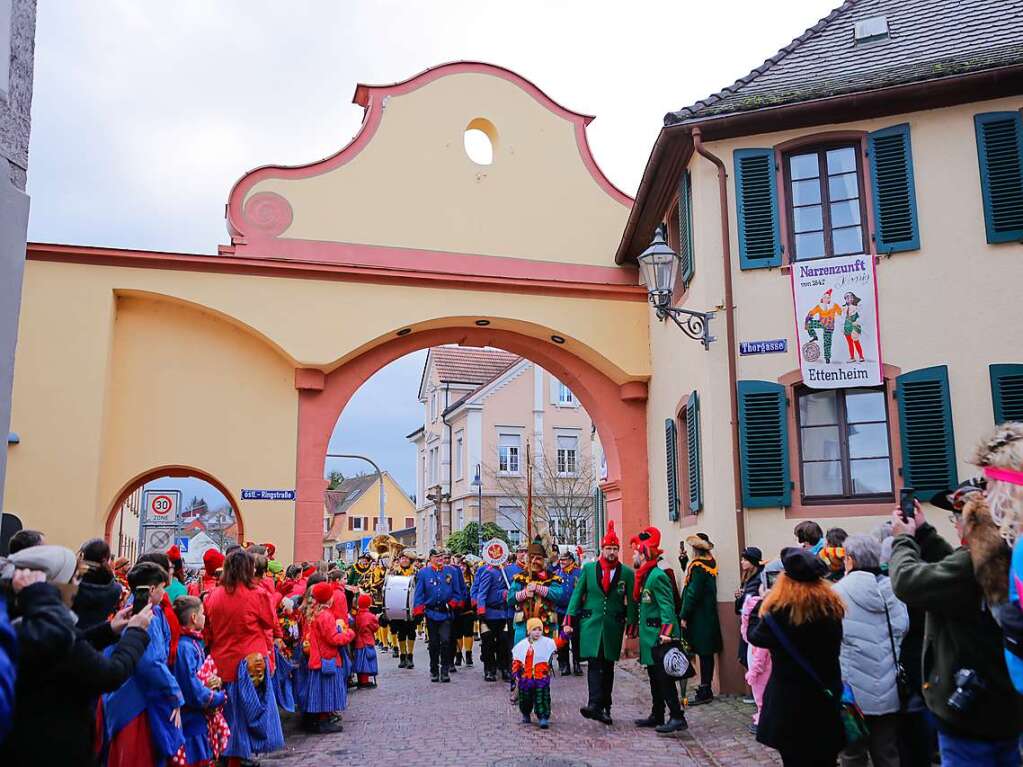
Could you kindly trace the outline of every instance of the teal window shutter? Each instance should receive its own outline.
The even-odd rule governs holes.
[[[909,124],[901,124],[870,133],[868,140],[873,205],[876,230],[876,248],[878,253],[887,253],[920,249],[920,236],[918,223]]]
[[[681,178],[679,186],[678,219],[680,270],[680,276],[684,285],[688,286],[694,274],[694,261],[692,223],[691,178],[690,171],[686,170]]]
[[[733,155],[735,178],[739,252],[741,269],[768,268],[782,265],[782,248],[781,242],[774,156],[774,149],[737,149]]]
[[[906,486],[915,488],[917,499],[925,499],[934,494],[958,484],[958,478],[947,366],[935,366],[902,374],[896,378],[896,397],[898,405],[903,467],[903,478]]]
[[[700,421],[699,400],[697,392],[693,391],[688,400],[686,408],[687,450],[688,508],[689,514],[695,514],[702,510],[702,484],[701,461]]]
[[[773,382],[744,380],[737,382],[739,405],[741,474],[744,506],[748,508],[785,507],[791,505],[791,485],[788,444],[787,399],[784,386]]]
[[[978,114],[974,116],[987,239],[988,243],[1023,241],[1023,123],[1019,111]]]
[[[679,517],[678,471],[677,450],[677,427],[674,419],[665,419],[665,430],[667,482],[667,500],[668,520],[677,521]]]
[[[1023,364],[992,364],[989,369],[990,375],[995,424],[999,424],[1011,421],[1023,422]]]

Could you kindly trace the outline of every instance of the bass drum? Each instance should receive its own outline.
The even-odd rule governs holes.
[[[389,621],[411,621],[414,591],[414,576],[388,575],[385,580],[383,588],[384,613]]]

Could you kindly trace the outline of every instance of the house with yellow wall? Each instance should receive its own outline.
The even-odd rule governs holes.
[[[376,474],[366,474],[344,479],[332,490],[327,490],[324,519],[323,554],[324,560],[339,559],[350,562],[367,549],[368,542],[379,533],[378,526],[380,515],[380,481]],[[383,475],[385,527],[383,531],[389,534],[416,528],[416,505],[389,473],[385,471]],[[407,540],[407,533],[401,537]]]

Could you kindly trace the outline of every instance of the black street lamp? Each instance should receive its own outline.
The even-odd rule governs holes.
[[[648,289],[648,299],[653,307],[659,320],[663,321],[669,317],[685,334],[694,340],[700,341],[706,350],[715,338],[709,335],[709,320],[714,316],[713,312],[702,313],[671,306],[673,290],[677,277],[680,261],[679,257],[666,243],[662,227],[658,226],[651,244],[638,258],[640,272],[644,283]]]
[[[482,479],[481,464],[477,463],[475,470],[475,474],[471,485],[477,488],[478,504],[478,522],[476,538],[477,555],[481,552],[482,540],[482,526],[483,522],[482,518],[483,514],[482,503]]]

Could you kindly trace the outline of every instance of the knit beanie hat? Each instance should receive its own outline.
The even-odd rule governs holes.
[[[372,603],[372,597],[368,594],[361,594],[358,598],[358,608],[361,610],[365,610],[369,608]]]
[[[24,549],[10,556],[7,560],[8,564],[5,568],[4,577],[12,577],[15,569],[28,569],[45,573],[47,582],[56,585],[65,585],[71,583],[77,571],[78,561],[76,554],[65,547],[54,545],[40,545]]]
[[[529,619],[528,619],[526,624],[527,632],[529,632],[536,628],[543,629],[543,622],[538,618],[534,617]]]
[[[782,563],[786,576],[800,582],[815,582],[826,575],[827,569],[823,562],[809,550],[798,547],[789,547],[782,550],[781,555]]]
[[[313,586],[311,590],[311,594],[315,601],[321,604],[325,604],[329,602],[334,594],[334,590],[331,584],[326,581],[321,581]]]
[[[282,573],[284,569],[282,564],[276,560],[269,560],[267,568],[269,572],[275,575]]]
[[[203,555],[204,568],[207,575],[211,577],[215,575],[216,571],[223,566],[225,559],[224,555],[218,550],[214,548],[206,551]]]

